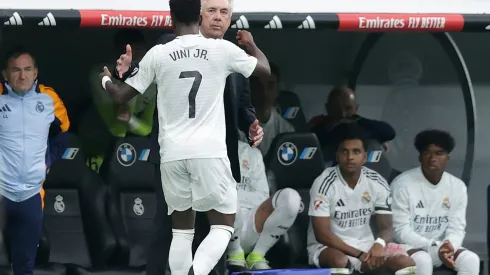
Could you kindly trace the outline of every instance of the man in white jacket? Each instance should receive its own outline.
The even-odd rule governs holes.
[[[301,203],[301,198],[297,191],[287,188],[279,190],[271,197],[262,156],[259,149],[250,147],[247,143],[239,141],[239,155],[241,180],[237,185],[239,203],[234,225],[235,231],[228,246],[228,263],[230,266],[247,267],[255,270],[266,269],[270,269],[264,256],[279,239],[281,235],[285,234],[294,222],[299,212]],[[244,254],[249,254],[246,258]]]
[[[398,242],[406,244],[409,254],[416,263],[418,275],[432,275],[433,266],[439,267],[443,265],[457,271],[459,275],[479,275],[479,257],[474,253],[462,247],[463,240],[465,236],[467,200],[467,189],[465,183],[458,178],[444,171],[451,152],[456,143],[449,133],[438,130],[428,130],[419,133],[415,139],[415,146],[419,153],[419,158],[421,166],[407,171],[398,176],[391,185],[393,201],[392,209],[393,213],[393,224],[396,236]]]

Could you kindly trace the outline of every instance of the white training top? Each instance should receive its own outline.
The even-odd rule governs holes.
[[[467,199],[467,188],[463,181],[447,172],[444,172],[440,182],[436,185],[431,184],[423,175],[421,167],[417,167],[401,174],[395,179],[391,185],[393,190],[393,224],[397,241],[406,244],[415,249],[423,249],[427,251],[434,242],[439,242],[445,240],[449,240],[455,249],[460,249],[465,235]]]
[[[237,186],[239,205],[240,208],[250,210],[258,206],[270,197],[270,192],[266,174],[265,167],[261,153],[257,148],[253,148],[247,143],[239,141],[239,156],[241,179]]]
[[[150,49],[139,64],[139,71],[125,82],[141,93],[145,91],[152,82],[156,83],[158,88],[157,101],[159,124],[159,139],[161,159],[162,163],[176,160],[202,158],[227,158],[226,143],[226,131],[224,111],[223,95],[227,76],[232,73],[239,73],[248,78],[256,68],[257,58],[248,55],[236,45],[223,39],[207,39],[198,34],[180,36],[165,45],[157,45]]]
[[[309,216],[316,217],[330,217],[331,232],[347,244],[355,248],[360,249],[366,245],[372,245],[374,238],[370,225],[370,219],[373,213],[380,214],[391,214],[391,200],[390,187],[384,178],[375,171],[365,167],[362,167],[361,175],[357,184],[354,189],[350,188],[342,176],[338,165],[336,166],[327,168],[314,182],[310,191],[310,197]],[[314,234],[311,221],[310,221],[308,232],[308,246],[314,245],[318,244]]]

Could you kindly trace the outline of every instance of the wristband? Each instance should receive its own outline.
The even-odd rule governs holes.
[[[384,248],[386,247],[386,243],[385,240],[384,240],[381,238],[377,238],[375,242],[376,243],[380,244]]]
[[[360,259],[361,257],[361,256],[365,253],[361,251],[359,255],[356,256],[356,258]]]
[[[108,76],[104,76],[102,79],[102,86],[104,89],[105,91],[106,89],[106,84],[108,81],[112,83],[112,81],[110,77]]]

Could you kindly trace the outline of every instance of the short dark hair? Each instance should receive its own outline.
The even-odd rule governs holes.
[[[360,126],[355,123],[342,123],[337,126],[332,130],[337,144],[336,151],[344,141],[351,140],[359,140],[362,142],[364,151],[368,151],[368,147],[366,131]]]
[[[119,50],[123,47],[124,47],[128,44],[141,43],[145,43],[145,38],[143,34],[140,30],[134,29],[122,29],[118,31],[117,31],[114,37],[114,47]]]
[[[201,0],[169,0],[170,12],[174,16],[177,21],[186,25],[190,25],[193,23],[197,23],[200,21],[201,7]]]
[[[271,73],[271,75],[275,75],[279,81],[281,78],[280,70],[279,68],[275,63],[269,62]]]
[[[37,68],[36,60],[33,54],[23,46],[16,46],[7,52],[4,58],[4,69],[7,69],[8,67],[9,60],[12,58],[16,59],[22,55],[26,54],[30,56],[32,58],[34,66],[35,67]]]
[[[421,153],[426,150],[427,150],[430,145],[435,145],[443,149],[446,153],[451,153],[455,146],[455,140],[450,133],[442,130],[432,129],[428,129],[430,130],[425,130],[417,134],[415,138],[414,145],[420,154]]]

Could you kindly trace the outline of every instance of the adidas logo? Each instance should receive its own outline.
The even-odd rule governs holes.
[[[0,112],[11,112],[11,110],[7,104],[5,104],[1,109],[0,107]]]
[[[249,27],[249,23],[246,17],[242,15],[241,15],[237,21],[231,27],[231,28],[238,29],[248,29]]]
[[[340,207],[346,206],[345,205],[342,199],[341,199],[339,200],[338,201],[336,205]]]
[[[19,26],[20,26],[24,23],[22,23],[22,19],[18,12],[14,12],[12,16],[8,19],[10,20],[4,22],[4,25]]]
[[[282,29],[282,23],[278,16],[274,16],[272,20],[264,27],[267,29]]]
[[[307,16],[305,20],[304,20],[300,26],[298,26],[298,29],[315,29],[315,23],[312,17],[311,16]]]
[[[424,208],[424,206],[421,200],[420,200],[416,206],[416,208]]]
[[[49,12],[45,18],[40,22],[37,24],[40,26],[56,26],[56,22],[55,18],[51,12]]]

